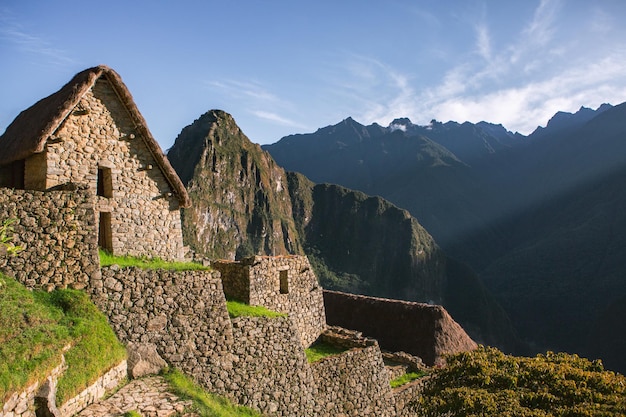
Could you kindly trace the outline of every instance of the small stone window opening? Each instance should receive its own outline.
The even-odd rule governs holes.
[[[97,196],[99,196],[107,198],[111,198],[113,193],[111,168],[99,167],[97,175]]]
[[[287,294],[289,293],[288,274],[288,270],[282,270],[284,271],[279,271],[280,293],[281,294]]]
[[[111,212],[101,212],[99,215],[99,223],[98,244],[100,248],[107,252],[112,253],[113,252],[112,241],[111,216]]]

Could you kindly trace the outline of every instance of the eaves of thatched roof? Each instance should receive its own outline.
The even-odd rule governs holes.
[[[72,80],[55,93],[39,101],[29,108],[21,112],[0,137],[0,166],[19,160],[24,159],[35,153],[42,152],[48,139],[75,108],[81,99],[94,85],[99,78],[104,77],[108,80],[127,110],[135,125],[138,136],[142,138],[178,198],[181,207],[190,207],[191,201],[185,187],[149,130],[145,120],[139,111],[129,91],[117,73],[107,66],[101,65],[83,71],[75,75]]]

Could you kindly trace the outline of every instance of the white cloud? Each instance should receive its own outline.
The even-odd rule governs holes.
[[[250,112],[257,117],[280,125],[303,129],[307,127],[287,118],[281,116],[275,113],[259,110],[255,110]]]
[[[475,25],[475,53],[464,57],[442,75],[439,82],[429,87],[418,89],[413,83],[414,77],[403,73],[375,59],[359,57],[356,61],[366,69],[352,72],[353,79],[348,88],[361,101],[360,120],[365,123],[378,122],[384,126],[397,117],[409,117],[418,123],[425,123],[430,119],[478,122],[482,120],[503,124],[506,128],[526,134],[530,133],[539,125],[544,125],[556,111],[576,111],[582,105],[595,108],[604,102],[618,104],[626,100],[626,42],[614,41],[604,50],[602,42],[595,42],[598,46],[593,60],[581,53],[577,42],[553,42],[559,34],[555,19],[563,6],[559,1],[542,0],[530,20],[513,41],[498,50],[493,49],[493,41],[486,23]],[[595,14],[598,26],[608,18],[599,12]],[[357,90],[360,78],[368,87]],[[378,85],[386,88],[376,89],[371,85]]]

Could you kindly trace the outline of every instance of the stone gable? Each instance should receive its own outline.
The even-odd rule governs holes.
[[[178,200],[141,134],[137,131],[127,110],[108,80],[100,77],[91,90],[84,94],[79,103],[47,141],[44,152],[32,155],[24,161],[24,188],[32,190],[46,190],[72,183],[86,186],[96,198],[95,206],[100,246],[115,254],[156,257],[167,259],[181,259],[184,255],[180,214]]]

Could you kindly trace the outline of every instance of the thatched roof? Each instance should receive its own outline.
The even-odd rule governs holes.
[[[139,111],[129,91],[117,73],[107,66],[100,65],[83,71],[75,75],[72,80],[55,93],[39,101],[29,108],[21,112],[0,137],[0,166],[26,158],[35,153],[42,152],[48,139],[73,110],[85,93],[91,89],[99,78],[104,77],[108,80],[127,109],[135,125],[138,134],[145,142],[167,180],[176,194],[182,207],[190,207],[191,201],[184,186],[149,130],[145,120]]]

